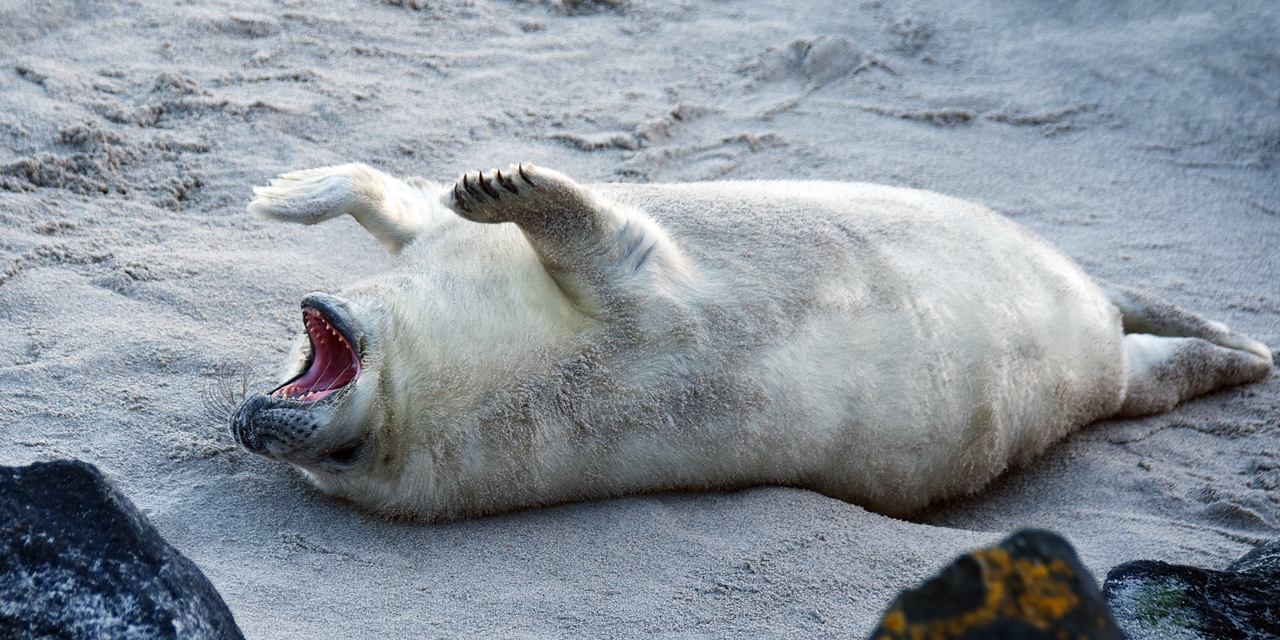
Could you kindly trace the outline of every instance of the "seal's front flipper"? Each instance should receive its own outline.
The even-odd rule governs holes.
[[[524,233],[550,275],[579,307],[595,317],[625,313],[627,305],[648,294],[660,294],[688,281],[688,267],[681,251],[659,225],[640,211],[614,203],[558,172],[522,163],[503,170],[465,173],[443,197],[444,204],[466,219],[483,223],[514,222]]]
[[[343,214],[350,214],[392,253],[397,253],[425,229],[437,222],[445,212],[439,207],[434,196],[439,186],[424,180],[409,184],[363,164],[347,164],[286,173],[270,181],[268,186],[254,188],[254,197],[248,208],[250,212],[279,220],[307,224],[315,224]]]

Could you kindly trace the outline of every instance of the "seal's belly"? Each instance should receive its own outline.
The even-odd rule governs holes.
[[[645,194],[644,205],[666,221],[705,277],[708,328],[726,352],[756,345],[737,377],[759,385],[765,399],[760,412],[724,436],[735,465],[752,480],[803,485],[890,513],[906,513],[931,498],[976,490],[1012,463],[1034,455],[1071,429],[1114,412],[1122,401],[1124,382],[1121,324],[1116,310],[1072,260],[1033,234],[980,206],[931,193],[875,186],[790,183],[738,183],[723,194]],[[753,208],[734,206],[744,187],[752,191]],[[769,213],[768,199],[778,199],[777,214]]]

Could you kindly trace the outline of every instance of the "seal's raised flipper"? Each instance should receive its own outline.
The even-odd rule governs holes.
[[[656,288],[671,288],[684,282],[689,275],[683,254],[657,223],[639,211],[613,203],[558,172],[525,163],[507,169],[465,173],[444,196],[444,204],[466,219],[483,223],[513,222],[521,228],[546,269],[570,298],[593,315],[608,315],[622,311],[621,307]]]
[[[1119,415],[1132,417],[1168,411],[1180,402],[1220,388],[1258,380],[1268,376],[1273,366],[1273,355],[1266,345],[1234,331],[1225,325],[1178,308],[1152,295],[1110,283],[1098,282],[1100,287],[1122,314],[1126,366],[1128,371],[1125,401]]]
[[[409,184],[363,164],[347,164],[286,173],[270,181],[268,186],[253,188],[254,198],[247,209],[254,213],[279,220],[307,224],[315,224],[343,214],[350,214],[392,253],[397,253],[420,233],[446,215],[436,202],[435,194],[439,189],[438,185],[420,179]]]

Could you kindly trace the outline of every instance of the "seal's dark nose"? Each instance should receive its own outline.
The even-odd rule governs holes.
[[[247,399],[233,414],[230,421],[230,430],[236,441],[248,451],[274,459],[283,460],[306,445],[309,438],[315,433],[317,425],[310,413],[295,406],[291,402],[263,394],[258,394]]]
[[[270,397],[263,394],[258,394],[250,397],[238,407],[232,415],[230,421],[230,429],[233,436],[240,445],[251,452],[266,455],[268,449],[265,435],[257,418],[262,412],[266,405],[270,404]]]

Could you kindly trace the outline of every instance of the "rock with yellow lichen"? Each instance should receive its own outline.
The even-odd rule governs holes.
[[[1052,532],[1024,529],[994,547],[977,550],[961,557],[918,588],[903,591],[889,608],[871,638],[875,640],[1003,640],[1007,639],[1046,640],[1123,640],[1124,636],[1111,617],[1093,577],[1081,564],[1069,543]]]

